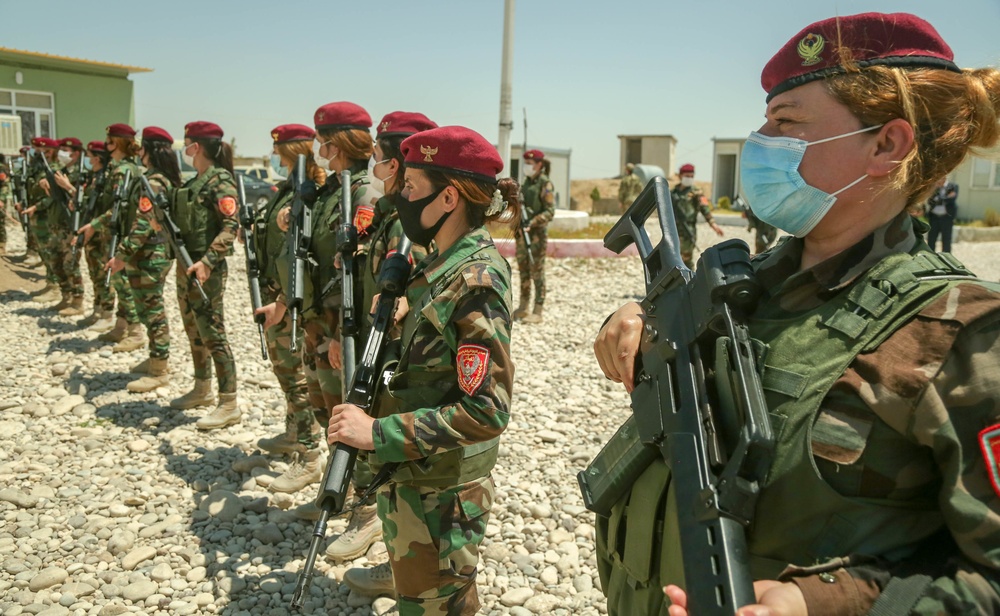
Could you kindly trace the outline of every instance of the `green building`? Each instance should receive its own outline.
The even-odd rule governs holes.
[[[0,115],[17,115],[21,117],[22,139],[25,146],[35,135],[59,138],[74,136],[85,142],[104,139],[106,125],[122,122],[134,125],[133,82],[128,78],[131,73],[149,72],[153,69],[79,59],[0,47]]]

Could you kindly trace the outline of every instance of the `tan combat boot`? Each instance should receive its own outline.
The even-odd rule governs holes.
[[[150,364],[151,358],[147,358],[138,363],[134,365],[130,368],[130,373],[141,374],[148,374],[150,369]]]
[[[168,359],[164,358],[149,358],[148,370],[145,376],[127,383],[127,390],[131,392],[144,393],[151,391],[157,388],[168,384],[170,379],[169,372]]]
[[[522,319],[527,316],[529,304],[530,294],[522,292],[520,295],[518,308],[513,312],[512,317],[514,320]]]
[[[81,296],[72,296],[70,299],[69,305],[59,311],[59,316],[69,317],[83,315],[83,308],[84,298]]]
[[[47,282],[47,284],[39,294],[32,298],[32,302],[37,303],[50,303],[57,300],[62,296],[57,286]]]
[[[96,310],[95,312],[96,320],[88,327],[88,331],[103,332],[109,331],[115,324],[115,319],[111,310]]]
[[[211,405],[215,400],[212,391],[212,383],[210,379],[195,379],[194,385],[191,391],[175,399],[171,400],[169,404],[171,408],[182,410]]]
[[[31,267],[31,268],[39,266],[42,262],[40,256],[35,252],[28,252],[26,258],[23,263],[27,267]]]
[[[118,317],[113,328],[110,330],[98,336],[98,340],[117,343],[124,339],[128,331],[128,324],[124,317]]]
[[[325,554],[328,559],[334,562],[340,562],[355,559],[367,552],[371,545],[382,538],[382,526],[377,514],[376,504],[360,506],[352,512],[350,523],[343,533],[327,547]],[[389,583],[391,589],[391,573]]]
[[[524,323],[542,323],[543,304],[535,304],[532,314],[525,317],[523,320]]]
[[[146,347],[148,343],[144,334],[145,327],[140,323],[136,323],[127,325],[127,335],[112,348],[112,352],[117,353],[124,352],[128,352]]]
[[[265,437],[258,440],[257,444],[258,448],[267,453],[274,455],[279,455],[297,452],[302,450],[303,446],[298,443],[294,434],[286,427],[286,431],[273,437]]]
[[[53,306],[47,309],[49,310],[59,312],[68,307],[72,299],[70,295],[60,291],[61,298],[59,302]]]
[[[238,407],[237,402],[237,394],[235,393],[220,393],[218,402],[216,408],[210,413],[197,421],[196,427],[201,430],[210,430],[223,428],[227,426],[241,422],[241,412]]]
[[[296,453],[293,462],[283,474],[278,477],[270,484],[269,489],[272,492],[295,493],[321,480],[324,470],[323,465],[324,459],[320,447]]]
[[[395,595],[394,581],[390,563],[385,562],[370,568],[351,568],[344,573],[343,580],[350,588],[362,594],[370,596],[387,595]]]

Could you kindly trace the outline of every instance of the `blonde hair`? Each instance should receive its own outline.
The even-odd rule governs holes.
[[[305,155],[306,165],[306,176],[321,187],[326,181],[326,171],[320,168],[316,163],[313,157],[312,146],[312,141],[292,141],[275,144],[275,148],[279,156],[286,160],[296,161],[300,154]]]
[[[108,138],[109,142],[115,145],[119,150],[123,152],[126,158],[136,156],[140,149],[140,144],[136,142],[133,138],[120,136],[109,136]]]
[[[320,137],[331,142],[348,159],[352,161],[366,161],[372,156],[374,149],[373,141],[369,132],[363,129],[347,129],[325,133],[320,131]]]

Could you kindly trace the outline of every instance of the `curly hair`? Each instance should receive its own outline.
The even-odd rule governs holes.
[[[317,165],[313,156],[312,147],[312,141],[292,141],[276,144],[275,148],[281,158],[285,160],[296,161],[300,154],[305,155],[306,165],[306,176],[321,187],[326,181],[327,173]]]

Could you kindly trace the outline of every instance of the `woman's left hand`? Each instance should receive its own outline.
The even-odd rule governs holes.
[[[328,431],[328,444],[332,446],[338,443],[369,451],[374,449],[374,443],[372,428],[375,420],[359,407],[351,404],[336,405],[332,410]]]
[[[120,271],[125,268],[125,262],[121,259],[116,257],[109,260],[106,265],[104,269],[110,269],[112,273],[116,273]]]
[[[185,271],[189,276],[194,275],[197,279],[197,280],[203,284],[207,281],[210,276],[211,272],[207,265],[203,261],[198,261]]]
[[[762,580],[753,583],[758,604],[744,606],[737,610],[736,616],[807,616],[808,612],[804,597],[799,587],[793,583],[784,583],[772,580]],[[686,592],[675,585],[669,585],[664,588],[664,592],[672,604],[668,609],[669,616],[688,616]]]
[[[328,361],[333,369],[338,370],[342,369],[342,346],[339,340],[334,339],[330,339],[327,354]]]

